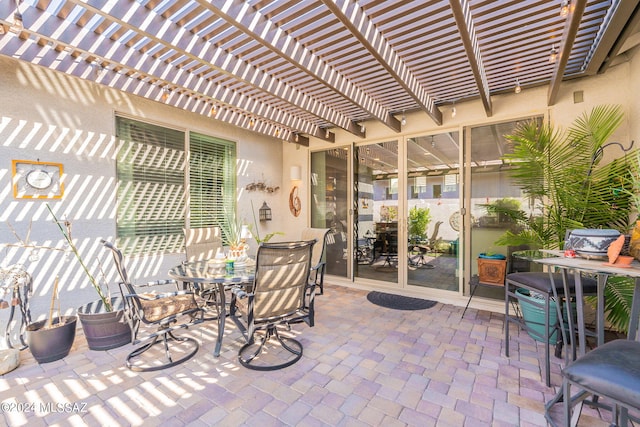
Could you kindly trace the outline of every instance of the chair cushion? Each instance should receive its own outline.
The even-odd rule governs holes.
[[[629,407],[640,409],[640,342],[621,339],[617,339],[594,349],[565,368],[562,373],[569,381],[585,388],[600,395],[612,398]]]
[[[169,317],[174,316],[189,310],[194,310],[198,308],[195,298],[192,294],[184,294],[167,297],[165,297],[149,300],[138,298],[143,311],[144,322],[154,323]],[[141,294],[142,297],[154,297],[154,294]]]
[[[519,272],[517,273],[511,273],[507,275],[506,280],[512,282],[522,285],[527,288],[533,289],[542,293],[552,294],[552,284],[548,272]],[[583,294],[597,294],[597,280],[586,277],[582,277]],[[562,273],[554,273],[553,276],[555,286],[558,291],[562,292],[563,288]],[[575,293],[575,280],[572,274],[568,274],[568,279],[571,294]]]

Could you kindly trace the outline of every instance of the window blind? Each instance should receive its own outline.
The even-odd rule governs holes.
[[[117,161],[117,244],[125,254],[148,254],[180,251],[184,240],[183,229],[185,222],[185,133],[180,131],[116,116],[116,135],[119,141]]]
[[[217,226],[226,219],[226,214],[235,212],[236,196],[236,148],[235,143],[221,139],[197,133],[189,132],[189,182],[190,228],[197,228],[213,226]]]

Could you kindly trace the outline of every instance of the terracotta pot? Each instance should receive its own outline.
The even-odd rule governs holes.
[[[631,264],[634,259],[635,258],[631,256],[619,255],[616,260],[614,264],[615,265],[620,265],[627,266]]]

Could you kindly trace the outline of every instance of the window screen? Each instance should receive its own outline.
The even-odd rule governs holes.
[[[235,191],[236,185],[235,172],[236,154],[235,143],[209,136],[190,132],[189,177],[190,187],[189,191],[190,199],[190,228],[198,228],[218,225],[225,220],[225,213],[235,212]]]
[[[116,134],[119,141],[117,161],[117,239],[119,246],[125,254],[144,254],[180,251],[184,239],[183,235],[185,204],[185,149],[185,133],[180,131],[116,116]]]
[[[219,225],[227,212],[235,212],[235,196],[236,180],[235,176],[236,154],[235,143],[193,132],[189,132],[189,155],[185,150],[185,132],[116,116],[116,132],[119,142],[117,161],[117,245],[127,254],[141,254],[182,252],[184,243],[183,228],[187,226],[186,215],[191,229]],[[188,177],[189,199],[186,198],[185,179],[187,158],[189,163]]]

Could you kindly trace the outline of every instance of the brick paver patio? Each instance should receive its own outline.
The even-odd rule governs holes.
[[[503,315],[470,309],[461,320],[462,307],[439,304],[430,309],[415,311],[390,310],[368,303],[367,292],[328,284],[323,295],[317,297],[316,326],[294,325],[294,331],[305,347],[303,358],[290,368],[272,372],[258,372],[245,369],[236,360],[237,352],[243,341],[233,322],[228,322],[221,356],[215,359],[212,354],[216,331],[215,321],[184,331],[201,341],[199,353],[191,360],[174,368],[148,373],[133,373],[124,366],[125,357],[131,350],[131,345],[108,351],[89,351],[80,328],[74,347],[65,359],[38,366],[28,351],[23,351],[21,366],[0,378],[0,399],[4,424],[11,426],[126,426],[130,425],[195,426],[323,426],[545,426],[543,403],[551,398],[560,382],[560,359],[552,360],[552,388],[545,387],[542,377],[543,347],[521,331],[513,330],[511,357],[505,358],[503,348]],[[579,425],[607,425],[594,410],[587,410]]]

